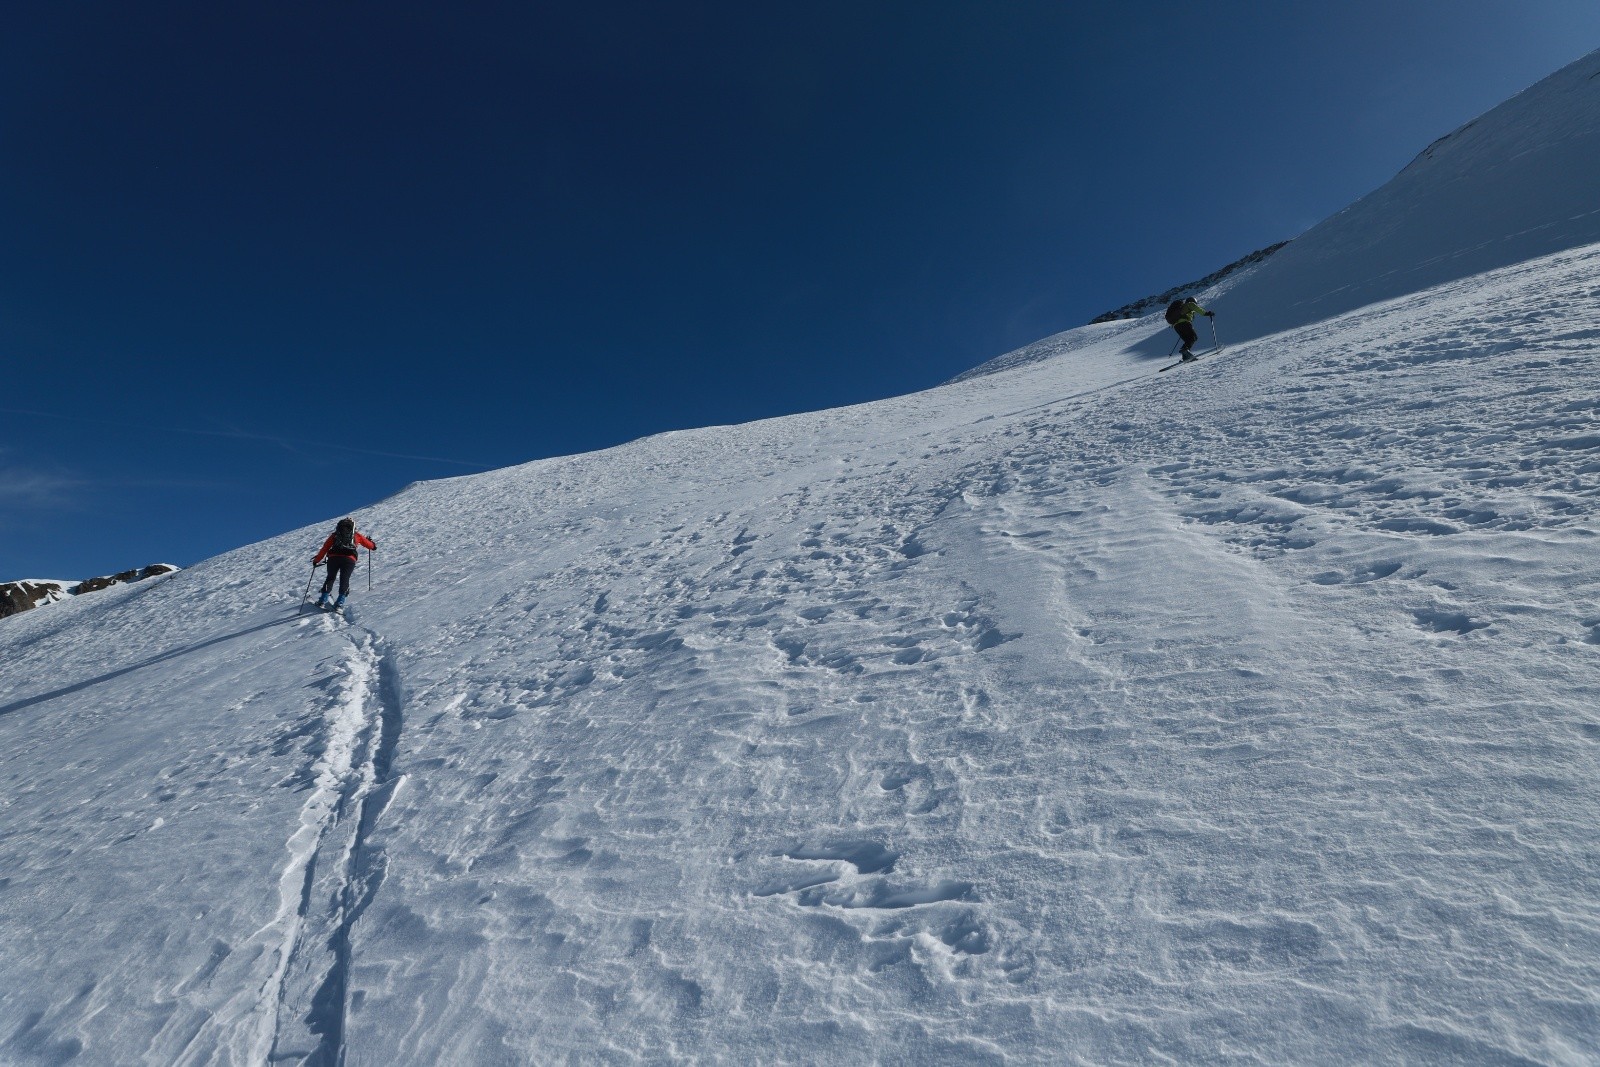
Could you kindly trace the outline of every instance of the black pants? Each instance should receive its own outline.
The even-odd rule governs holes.
[[[1182,340],[1182,351],[1189,351],[1198,340],[1198,336],[1192,324],[1186,321],[1181,321],[1173,325]]]
[[[340,586],[339,592],[341,596],[348,596],[351,578],[358,560],[350,557],[330,556],[326,560],[327,576],[321,590],[324,596],[329,594],[337,578]]]

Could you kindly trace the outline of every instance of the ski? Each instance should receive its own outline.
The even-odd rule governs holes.
[[[1219,347],[1202,354],[1195,355],[1192,359],[1180,360],[1160,368],[1158,372],[1165,372],[1184,364],[1198,361],[1204,355],[1213,355],[1223,350]]]

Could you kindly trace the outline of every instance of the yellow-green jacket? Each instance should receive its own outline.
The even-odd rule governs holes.
[[[1200,315],[1206,315],[1210,313],[1196,301],[1191,298],[1184,302],[1181,308],[1179,317],[1173,321],[1173,325],[1180,323],[1191,323],[1194,318]]]

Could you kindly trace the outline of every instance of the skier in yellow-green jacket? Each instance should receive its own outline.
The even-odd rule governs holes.
[[[1214,313],[1204,308],[1191,296],[1172,301],[1165,313],[1166,321],[1171,324],[1182,340],[1181,358],[1184,362],[1198,358],[1192,353],[1192,347],[1199,338],[1192,324],[1194,317],[1201,315],[1214,319]]]

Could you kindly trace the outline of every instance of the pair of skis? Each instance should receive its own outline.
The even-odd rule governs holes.
[[[317,603],[312,605],[312,609],[332,613],[343,617],[345,611],[341,602],[328,602],[320,598]],[[305,614],[310,590],[314,581],[316,570],[321,564],[313,563],[311,572],[300,604],[299,613]],[[368,589],[371,590],[371,574],[370,563],[371,557],[369,553],[368,558]],[[326,598],[328,593],[324,592],[321,597]],[[331,577],[328,584],[332,584]]]
[[[310,611],[329,613],[344,616],[344,607],[333,601],[324,601],[319,599],[318,603],[309,603]],[[298,614],[306,614],[309,600],[309,592],[311,584],[308,580],[307,588],[300,605]]]
[[[1201,358],[1201,355],[1213,355],[1223,350],[1220,346],[1200,355],[1195,355],[1188,359],[1182,359],[1163,367],[1159,368],[1159,372],[1163,373],[1179,366],[1197,361]]]

